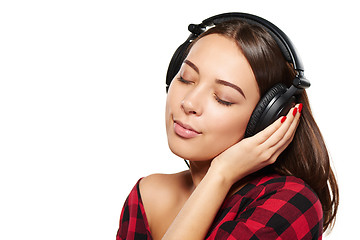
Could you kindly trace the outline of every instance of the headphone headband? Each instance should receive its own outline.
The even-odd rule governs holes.
[[[295,70],[300,72],[304,71],[304,67],[302,61],[297,53],[296,49],[289,38],[283,31],[273,24],[267,20],[257,16],[251,14],[235,12],[231,12],[229,13],[225,13],[213,16],[202,21],[202,23],[198,25],[190,24],[188,29],[197,36],[204,32],[206,27],[210,27],[227,21],[236,20],[240,19],[252,25],[257,25],[263,27],[274,39],[277,43],[281,50],[285,58],[288,62],[293,64]],[[193,32],[190,28],[194,29]]]
[[[276,42],[280,49],[286,61],[292,64],[294,69],[298,73],[292,84],[298,88],[306,88],[310,86],[310,82],[304,77],[304,67],[301,59],[296,49],[293,44],[289,38],[283,31],[273,24],[267,20],[257,16],[248,13],[232,12],[215,15],[211,17],[204,20],[199,24],[189,24],[188,29],[191,33],[187,40],[181,45],[175,53],[170,63],[166,79],[167,87],[170,85],[172,79],[176,74],[183,60],[185,51],[192,41],[198,37],[201,34],[206,31],[206,28],[225,22],[233,20],[242,20],[252,25],[256,25],[261,27],[265,29],[273,38]]]

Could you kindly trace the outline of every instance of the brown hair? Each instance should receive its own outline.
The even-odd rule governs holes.
[[[298,102],[303,104],[302,112],[299,125],[293,140],[289,146],[282,153],[274,164],[270,166],[270,169],[282,175],[291,175],[302,179],[315,191],[319,198],[323,209],[323,231],[325,232],[328,228],[334,224],[339,201],[339,195],[338,188],[335,176],[331,168],[328,152],[321,133],[313,117],[306,91],[304,91],[299,98]],[[291,64],[287,63],[280,49],[275,41],[268,32],[259,26],[246,23],[239,20],[235,20],[219,24],[203,33],[191,44],[190,48],[198,39],[211,34],[218,34],[229,38],[235,41],[247,59],[252,69],[259,87],[261,97],[273,86],[278,83],[283,83],[289,87],[291,85],[296,73]]]

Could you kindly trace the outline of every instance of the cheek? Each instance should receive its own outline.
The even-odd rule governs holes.
[[[177,112],[181,110],[181,95],[178,91],[174,90],[171,86],[174,84],[171,84],[170,86],[166,100],[165,112],[166,128],[172,127],[172,115],[175,113],[173,112]]]
[[[203,124],[205,132],[203,137],[197,146],[197,152],[199,160],[207,160],[212,159],[233,145],[239,142],[243,138],[247,125],[249,119],[252,112],[251,109],[237,108],[231,109],[225,109],[221,106],[223,108],[219,108],[215,111],[208,111],[209,114],[203,116],[204,119]]]
[[[224,144],[222,145],[232,145],[239,141],[243,138],[251,112],[238,110],[239,111],[230,112],[219,114],[212,116],[213,120],[209,124],[209,131],[212,131],[211,135],[214,142],[216,138]]]
[[[170,109],[172,109],[171,104],[172,106],[171,101],[171,100],[168,95],[166,102],[165,112],[165,116],[166,130],[168,131],[169,128],[171,123],[170,120],[171,122],[171,117],[172,113],[171,115],[172,110]]]

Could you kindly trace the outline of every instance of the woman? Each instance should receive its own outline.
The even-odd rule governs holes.
[[[203,33],[192,42],[181,67],[171,82],[168,93],[166,107],[166,127],[169,146],[173,153],[189,161],[189,170],[174,174],[156,174],[141,179],[134,187],[125,203],[121,216],[117,239],[317,239],[321,239],[323,233],[334,221],[338,203],[338,193],[337,184],[329,163],[329,157],[320,132],[312,116],[306,92],[302,90],[297,99],[297,103],[289,111],[263,130],[253,136],[244,137],[254,110],[262,96],[273,86],[279,83],[291,86],[296,73],[292,65],[287,62],[275,39],[264,27],[239,19],[221,22]]]

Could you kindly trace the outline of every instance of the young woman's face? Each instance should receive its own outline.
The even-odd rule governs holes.
[[[258,87],[251,67],[235,42],[221,35],[212,34],[202,38],[192,47],[179,72],[172,81],[168,93],[166,107],[166,127],[169,146],[172,152],[185,159],[193,161],[211,160],[219,154],[242,139],[251,114],[260,98]]]

